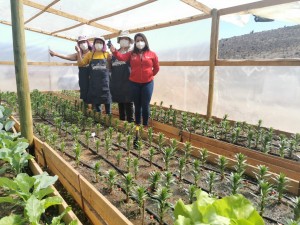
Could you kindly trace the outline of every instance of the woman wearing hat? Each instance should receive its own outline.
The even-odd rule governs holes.
[[[105,104],[106,115],[111,113],[111,96],[109,88],[109,70],[108,66],[111,60],[110,56],[106,50],[105,39],[102,37],[95,37],[93,44],[94,51],[88,53],[83,57],[79,48],[76,46],[78,65],[83,66],[89,65],[90,71],[89,90],[87,95],[91,102],[95,106],[96,111],[101,112],[101,104]]]
[[[90,102],[87,97],[87,95],[89,87],[89,69],[88,65],[86,66],[79,66],[79,73],[78,77],[79,77],[80,97],[83,101],[85,104],[89,104]],[[77,46],[80,50],[82,56],[86,55],[86,54],[92,50],[92,47],[86,37],[87,36],[79,36],[77,42]],[[77,53],[72,54],[68,55],[63,55],[50,50],[49,51],[49,52],[52,57],[55,56],[64,59],[72,61],[77,61]]]
[[[143,125],[148,127],[148,123],[150,112],[150,103],[153,91],[154,84],[153,80],[155,75],[158,73],[159,69],[158,57],[155,53],[150,50],[149,45],[147,39],[143,33],[137,33],[134,38],[135,43],[133,51],[122,54],[115,49],[114,46],[111,46],[110,50],[117,59],[123,61],[130,62],[131,69],[130,78],[129,76],[131,90],[135,108],[135,120],[136,124],[141,124],[141,115],[143,118]]]
[[[112,97],[112,101],[118,103],[119,113],[119,120],[126,120],[129,122],[134,122],[133,113],[133,102],[130,90],[130,83],[129,79],[130,73],[130,64],[123,61],[120,61],[113,56],[112,59],[112,64],[111,79],[110,88]],[[127,31],[123,31],[117,39],[117,41],[120,45],[120,49],[117,50],[122,54],[123,54],[128,52],[133,41],[129,36],[129,34]]]

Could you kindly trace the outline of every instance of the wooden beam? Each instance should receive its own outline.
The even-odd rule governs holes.
[[[218,59],[216,62],[216,66],[300,66],[300,59],[279,59],[261,60],[230,60]]]
[[[77,63],[70,63],[54,62],[27,62],[27,65],[36,66],[77,66]],[[10,61],[0,61],[0,65],[14,65],[14,62]]]
[[[61,0],[54,0],[53,2],[48,5],[42,10],[38,13],[26,21],[25,20],[25,24],[31,21],[35,18],[42,14],[43,13],[49,8]]]
[[[48,8],[46,11],[46,12],[72,20],[77,21],[81,23],[87,24],[100,29],[106,30],[110,32],[118,32],[119,30],[103,25],[93,22],[89,23],[89,20],[71,14],[58,10],[52,8]],[[43,10],[45,6],[28,0],[23,0],[24,4],[31,7]]]
[[[293,2],[297,2],[297,0],[265,0],[263,1],[259,1],[251,3],[240,5],[222,9],[219,10],[219,14],[220,16],[225,15],[237,13],[247,13],[247,11],[260,8],[269,7],[277,5],[289,3]]]
[[[195,0],[180,0],[183,2],[201,11],[206,14],[211,14],[211,8],[210,8],[204,4],[201,3]]]
[[[210,57],[209,76],[209,91],[208,95],[207,112],[207,118],[210,118],[212,115],[213,98],[214,92],[214,78],[216,61],[218,53],[218,44],[219,24],[219,18],[218,12],[216,9],[212,9],[212,20],[211,31],[210,50]]]
[[[46,35],[55,37],[68,40],[71,41],[77,41],[77,40],[73,38],[60,35],[55,34],[51,34],[50,32],[45,31],[32,28],[28,27],[24,27],[25,30],[28,30],[33,32],[40,33]],[[0,20],[0,23],[5,25],[12,26],[12,24],[11,23],[6,21]]]
[[[16,81],[18,101],[19,105],[19,111],[21,126],[21,135],[27,139],[31,148],[33,147],[33,127],[30,95],[30,91],[29,86],[27,65],[26,48],[25,39],[24,24],[23,9],[23,5],[22,1],[11,0],[11,14],[12,28],[13,44],[15,67]]]
[[[187,23],[196,21],[210,18],[212,16],[210,15],[201,14],[199,15],[193,16],[180,19],[174,20],[167,22],[156,24],[144,27],[131,29],[127,31],[129,31],[129,33],[135,33],[158,29],[167,27],[174,26]],[[119,31],[118,33],[114,33],[106,35],[103,36],[107,39],[117,37],[119,36]]]
[[[154,2],[158,0],[148,0],[146,1],[129,7],[112,13],[99,17],[93,19],[88,22],[92,22],[103,19],[117,15],[134,9],[141,7]]]
[[[159,64],[161,66],[209,66],[209,61],[160,61]]]

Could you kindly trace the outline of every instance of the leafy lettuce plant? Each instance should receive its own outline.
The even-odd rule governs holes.
[[[259,214],[251,204],[246,198],[239,194],[229,196],[219,199],[212,198],[205,192],[201,190],[197,190],[196,193],[197,200],[193,204],[185,205],[181,199],[177,202],[175,208],[174,213],[176,220],[174,225],[209,225],[213,224],[224,225],[263,225],[265,224],[262,218]]]
[[[14,125],[15,123],[14,121],[9,119],[10,116],[12,112],[12,110],[5,107],[1,105],[0,106],[0,130],[5,129],[5,131],[9,131]]]

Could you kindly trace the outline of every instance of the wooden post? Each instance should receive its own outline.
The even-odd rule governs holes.
[[[207,118],[210,118],[212,115],[213,95],[214,93],[214,80],[215,68],[218,51],[218,43],[219,23],[219,17],[218,12],[216,9],[212,9],[211,13],[212,17],[211,34],[210,47],[210,51],[209,80],[209,91],[208,95],[207,112]]]
[[[14,53],[15,69],[19,109],[21,128],[21,132],[22,136],[26,138],[29,142],[30,146],[34,145],[33,144],[33,130],[32,117],[30,95],[29,84],[28,79],[27,60],[26,55],[25,34],[24,29],[23,6],[23,1],[11,0],[11,11],[12,25],[13,45]]]

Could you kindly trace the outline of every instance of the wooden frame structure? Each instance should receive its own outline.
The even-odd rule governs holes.
[[[208,61],[166,61],[160,62],[160,66],[209,66],[209,88],[207,110],[207,116],[208,118],[212,116],[212,110],[214,87],[214,72],[216,66],[300,66],[300,59],[284,59],[262,60],[230,60],[218,59],[218,44],[219,22],[221,16],[237,13],[246,14],[251,10],[295,2],[298,0],[266,0],[230,7],[218,10],[212,9],[196,0],[180,0],[184,3],[198,10],[201,14],[193,16],[147,26],[129,29],[129,33],[143,32],[188,23],[205,19],[212,18],[211,34],[210,57]],[[158,0],[148,0],[133,6],[122,9],[115,12],[88,20],[84,18],[52,8],[52,6],[61,0],[54,0],[46,6],[27,0],[23,0],[23,4],[41,11],[29,19],[24,23],[27,23],[37,18],[45,12],[79,22],[78,24],[54,31],[51,32],[28,27],[24,27],[23,29],[63,39],[75,41],[75,39],[58,34],[66,30],[70,30],[85,24],[97,28],[110,32],[111,33],[103,36],[106,38],[113,38],[119,36],[120,30],[100,24],[99,21],[103,19],[118,15],[122,13],[131,11],[137,8],[156,2]],[[77,64],[70,63],[38,62],[28,62],[28,65],[49,66],[73,66]],[[9,65],[14,63],[12,62],[0,62],[0,65]],[[0,21],[1,24],[12,25],[10,22],[4,21]]]

